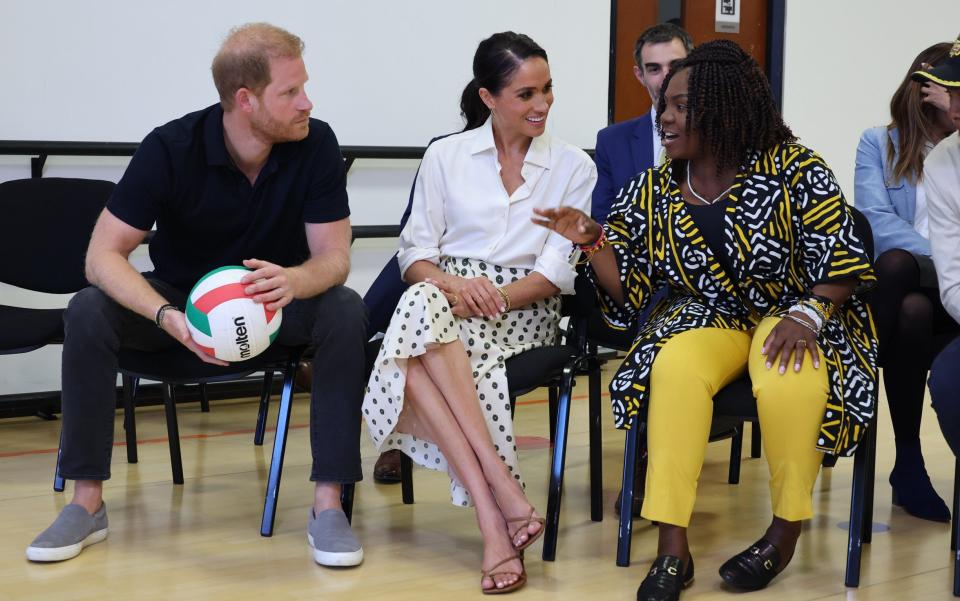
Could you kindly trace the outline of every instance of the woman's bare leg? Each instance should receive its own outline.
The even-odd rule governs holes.
[[[462,343],[458,340],[435,347],[420,357],[423,366],[447,403],[451,412],[474,452],[497,502],[505,518],[528,517],[532,506],[521,487],[497,452],[487,427],[486,420],[481,408],[472,376],[472,366]],[[542,528],[542,523],[532,522],[512,533],[514,545],[519,546]]]
[[[517,553],[512,546],[504,519],[490,489],[478,459],[447,402],[422,364],[420,358],[408,359],[404,411],[397,429],[436,443],[443,453],[459,481],[469,492],[475,504],[477,520],[484,542],[483,566],[491,566]],[[497,575],[494,579],[485,579],[481,584],[482,588],[504,587],[514,583],[523,569],[523,563],[518,559],[502,565],[497,571],[514,573]]]

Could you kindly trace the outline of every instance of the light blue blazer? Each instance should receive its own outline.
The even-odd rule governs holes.
[[[891,173],[897,157],[891,162],[887,160],[887,139],[891,140],[896,150],[898,146],[898,130],[884,127],[868,128],[862,135],[856,152],[855,183],[855,205],[868,219],[873,231],[876,255],[895,248],[903,249],[917,255],[931,256],[930,242],[914,229],[914,222],[916,198],[916,187],[905,179],[895,179]]]

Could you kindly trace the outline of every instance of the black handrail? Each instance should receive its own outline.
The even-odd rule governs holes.
[[[133,156],[140,143],[130,142],[47,141],[0,140],[0,155],[31,156],[31,177],[41,177],[46,160],[50,156]],[[425,151],[425,147],[398,146],[341,146],[341,152],[344,157],[348,171],[356,159],[421,159]]]

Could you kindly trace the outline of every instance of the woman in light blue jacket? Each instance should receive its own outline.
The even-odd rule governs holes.
[[[946,59],[951,44],[941,43],[926,49],[917,56],[891,100],[891,124],[863,132],[857,151],[855,179],[855,204],[870,221],[874,237],[878,286],[871,299],[880,346],[880,362],[895,435],[896,461],[890,476],[894,502],[914,516],[935,521],[949,521],[950,515],[946,505],[933,488],[924,466],[919,434],[927,373],[933,358],[948,337],[943,336],[959,329],[940,304],[935,270],[927,237],[927,215],[922,173],[923,159],[932,147],[955,129],[948,116],[949,97],[944,89],[931,83],[922,84],[911,80],[910,74]]]

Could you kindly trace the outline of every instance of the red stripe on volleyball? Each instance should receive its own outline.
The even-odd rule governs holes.
[[[213,308],[226,301],[241,298],[248,298],[243,289],[247,286],[238,282],[231,284],[226,284],[213,289],[202,296],[193,303],[195,307],[203,313],[208,314]]]
[[[208,347],[203,346],[198,344],[199,349],[206,354],[210,356],[215,357],[215,349]]]
[[[277,311],[272,311],[267,309],[265,304],[264,309],[266,318],[266,322],[269,324],[273,318],[276,312]]]

